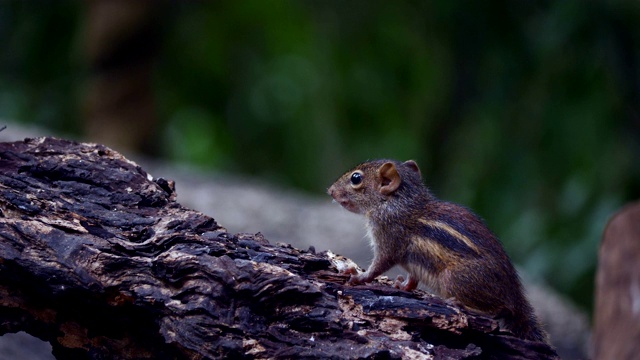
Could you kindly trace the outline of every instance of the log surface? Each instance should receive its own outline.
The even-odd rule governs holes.
[[[552,359],[558,357],[549,345],[519,339],[501,331],[495,320],[460,308],[421,291],[407,292],[395,289],[385,280],[366,286],[345,286],[346,276],[337,272],[351,261],[327,252],[316,254],[312,248],[303,251],[286,244],[272,244],[260,234],[230,234],[212,218],[177,204],[174,183],[161,178],[155,179],[131,161],[107,147],[50,138],[39,138],[11,143],[0,143],[0,334],[24,331],[51,343],[57,359],[140,359],[287,358],[534,359]]]

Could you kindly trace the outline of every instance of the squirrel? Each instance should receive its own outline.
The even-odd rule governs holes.
[[[409,292],[422,283],[440,296],[498,319],[501,325],[520,338],[548,343],[547,335],[538,321],[532,307],[525,296],[523,287],[517,272],[497,237],[490,231],[481,218],[465,207],[437,199],[424,184],[419,167],[413,160],[403,162],[383,159],[363,163],[342,175],[326,192],[345,209],[365,216],[367,220],[367,230],[374,254],[373,261],[366,272],[358,274],[354,268],[346,271],[351,274],[349,285],[355,285],[369,282],[395,265],[399,265],[409,272],[406,279],[399,275],[394,286]]]

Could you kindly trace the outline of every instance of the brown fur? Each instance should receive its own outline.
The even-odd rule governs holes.
[[[517,336],[526,339],[547,342],[547,336],[540,326],[532,308],[526,298],[518,275],[500,242],[479,217],[464,207],[437,199],[423,184],[419,168],[414,161],[375,160],[361,164],[343,175],[329,188],[328,193],[347,210],[365,215],[374,253],[373,263],[365,273],[352,275],[350,284],[369,282],[395,265],[400,265],[410,273],[405,283],[397,282],[396,286],[406,290],[413,290],[420,281],[444,298],[454,298],[466,307],[475,309],[500,319],[506,327]]]

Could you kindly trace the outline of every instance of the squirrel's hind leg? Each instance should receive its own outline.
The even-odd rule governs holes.
[[[399,275],[396,279],[395,284],[394,282],[394,287],[405,291],[411,291],[417,288],[418,283],[419,283],[418,279],[411,274],[408,274],[406,281],[403,276]]]

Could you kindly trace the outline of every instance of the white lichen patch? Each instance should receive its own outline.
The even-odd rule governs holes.
[[[39,221],[45,224],[54,226],[59,228],[63,228],[80,233],[85,234],[89,232],[80,224],[79,220],[75,219],[71,221],[66,220],[62,219],[53,219],[43,216],[35,218]]]
[[[292,277],[297,276],[291,272],[278,266],[272,265],[267,263],[251,261],[253,268],[258,271],[265,272],[276,275],[284,276],[288,276]]]
[[[383,318],[379,324],[379,329],[384,332],[388,334],[391,339],[402,341],[407,341],[411,340],[411,335],[402,329],[407,325],[407,322],[392,318]]]
[[[177,263],[190,261],[196,261],[198,256],[191,254],[187,253],[177,250],[173,249],[163,253],[157,256],[157,260],[162,258],[162,261],[174,262]]]
[[[246,339],[244,340],[243,341],[243,347],[245,350],[245,354],[252,355],[256,355],[265,352],[265,349],[257,340],[253,339]]]
[[[405,346],[401,346],[402,353],[401,355],[402,359],[421,360],[427,360],[434,359],[434,355],[427,354]]]
[[[343,296],[341,293],[338,299],[338,305],[340,309],[345,315],[346,319],[353,318],[360,318],[363,314],[363,310],[361,305],[356,305],[352,298],[349,296]]]
[[[327,256],[329,260],[336,268],[340,272],[345,272],[350,269],[356,269],[360,272],[363,272],[364,270],[358,267],[358,265],[350,259],[340,255],[335,254],[329,250],[327,252]]]
[[[368,323],[375,323],[377,320],[377,318],[367,315],[364,312],[362,305],[356,304],[350,296],[338,296],[338,304],[339,308],[342,313],[342,318],[346,320],[349,328],[353,328],[356,324],[360,327]],[[366,328],[357,332],[362,336],[366,336],[367,332]]]

